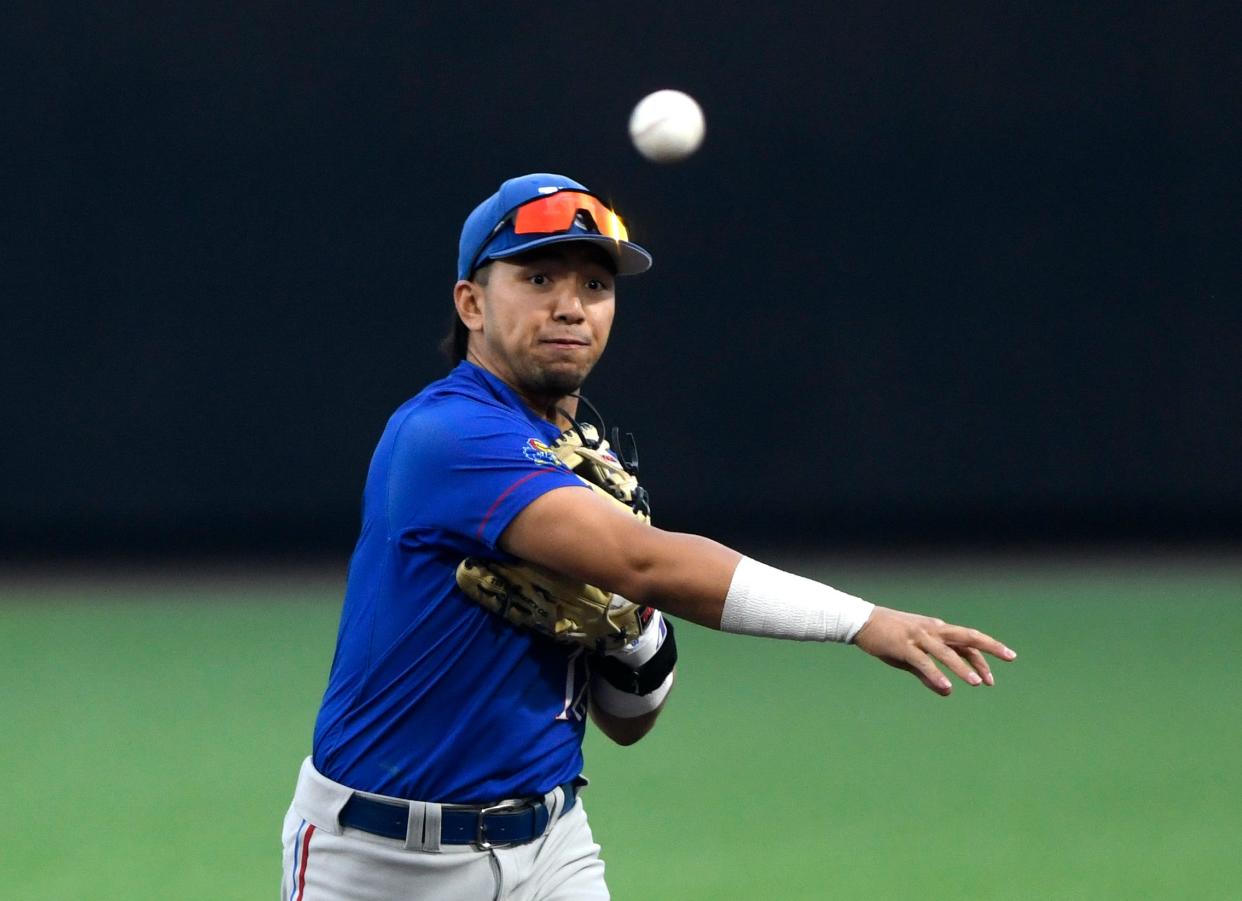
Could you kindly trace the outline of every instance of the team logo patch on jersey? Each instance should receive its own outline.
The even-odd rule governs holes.
[[[523,447],[523,454],[531,461],[544,466],[557,467],[563,465],[547,444],[536,438],[530,438]]]

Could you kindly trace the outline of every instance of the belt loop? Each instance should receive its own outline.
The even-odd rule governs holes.
[[[545,795],[544,800],[544,805],[547,811],[547,821],[548,829],[558,819],[563,812],[566,804],[567,798],[562,786],[557,786]]]
[[[441,852],[441,834],[442,812],[441,805],[437,803],[414,801],[410,801],[405,846],[407,850]]]

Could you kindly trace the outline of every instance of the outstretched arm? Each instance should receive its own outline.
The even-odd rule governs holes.
[[[986,634],[931,618],[872,605],[816,582],[760,564],[723,545],[700,536],[665,531],[643,523],[592,492],[570,487],[549,491],[528,505],[500,536],[501,548],[519,557],[713,629],[787,639],[852,641],[865,651],[891,665],[914,673],[929,689],[946,696],[952,685],[936,666],[937,661],[970,685],[993,684],[984,653],[1009,661],[1017,655]]]

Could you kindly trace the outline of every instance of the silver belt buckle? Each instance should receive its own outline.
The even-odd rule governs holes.
[[[530,802],[522,800],[506,800],[493,805],[487,806],[481,809],[478,814],[476,829],[476,839],[473,845],[480,850],[489,850],[495,846],[486,839],[486,818],[488,814],[510,810],[516,810],[529,805]]]

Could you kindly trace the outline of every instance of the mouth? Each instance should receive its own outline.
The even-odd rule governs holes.
[[[582,338],[567,337],[558,337],[554,338],[547,338],[541,339],[540,343],[554,347],[563,348],[588,347],[590,342]]]

